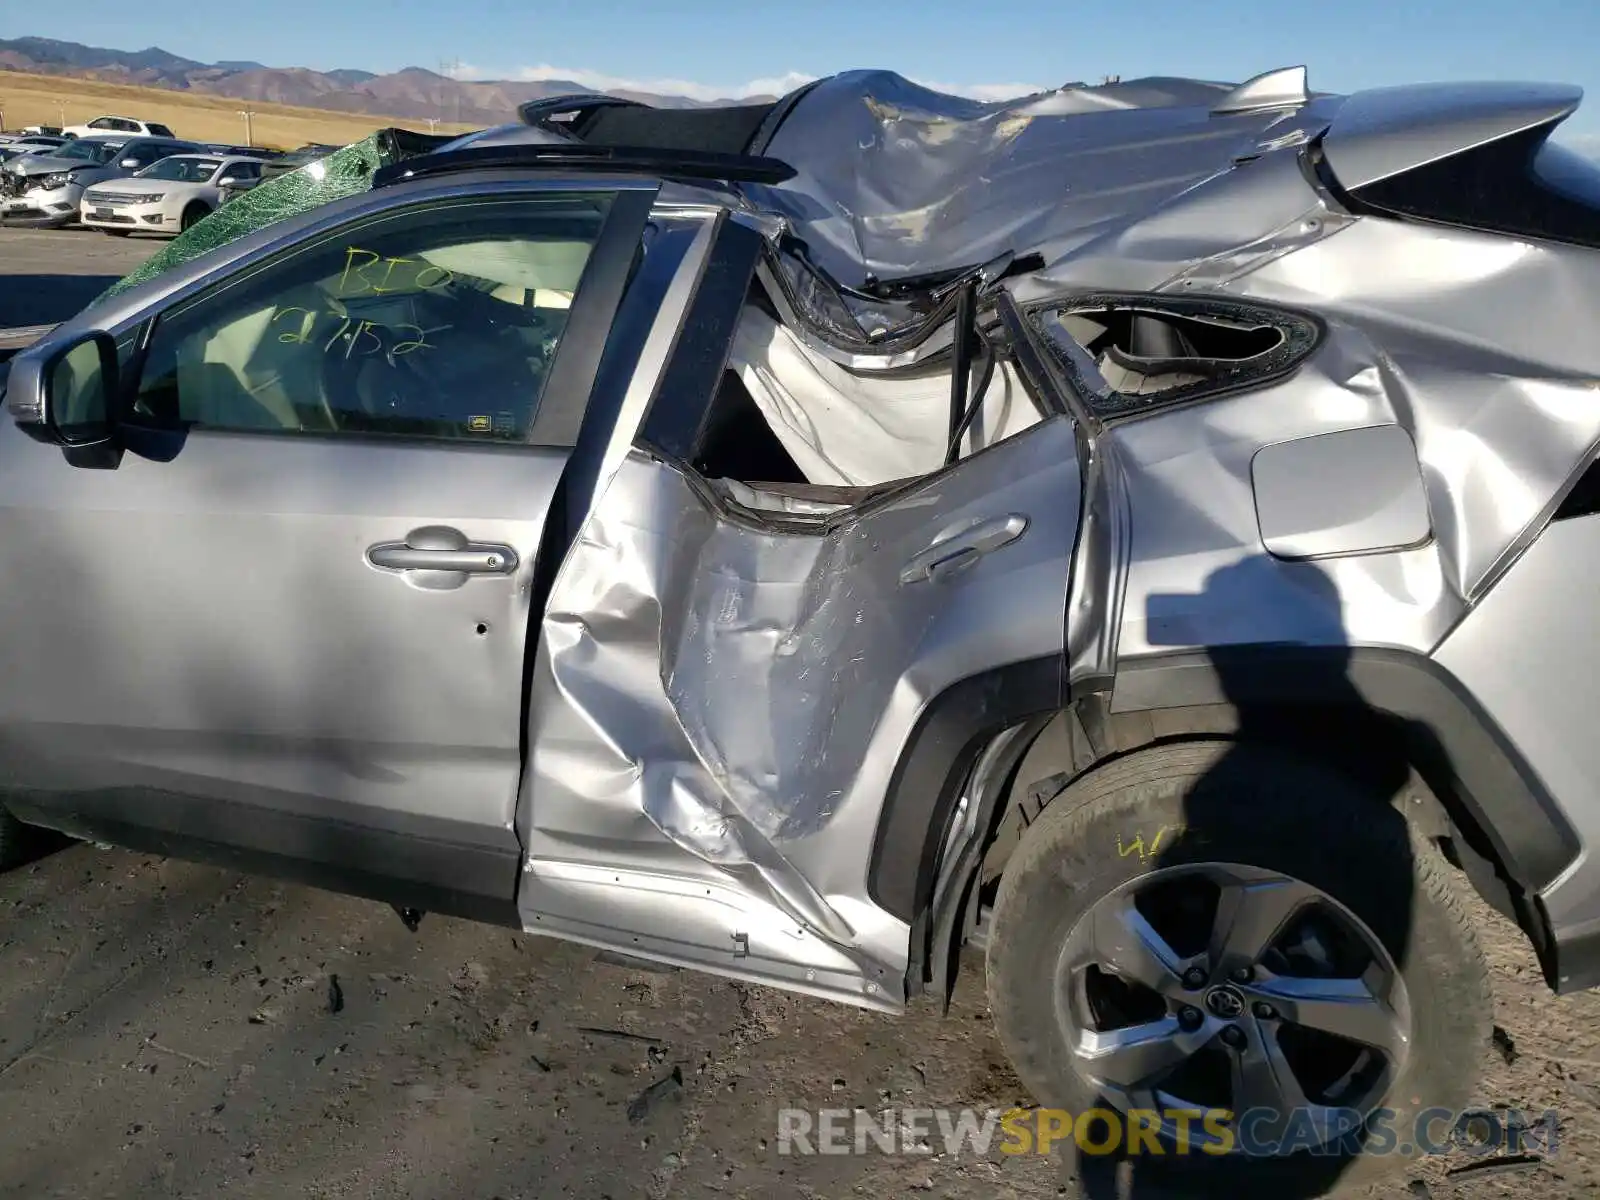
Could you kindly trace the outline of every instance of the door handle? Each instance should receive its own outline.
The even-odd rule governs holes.
[[[473,542],[458,530],[445,526],[429,526],[412,530],[403,542],[379,543],[368,548],[366,556],[371,565],[388,570],[412,573],[414,582],[421,586],[436,589],[458,587],[472,574],[509,574],[515,571],[519,560],[514,549],[506,545]]]
[[[390,543],[369,548],[368,558],[374,565],[394,570],[422,570],[506,574],[515,568],[516,555],[509,548],[497,546],[475,546],[459,549],[433,549]]]
[[[1028,518],[1022,514],[1012,513],[1000,518],[982,519],[939,540],[913,557],[902,570],[899,581],[904,585],[925,581],[939,582],[964,570],[983,556],[1018,539],[1027,530]]]

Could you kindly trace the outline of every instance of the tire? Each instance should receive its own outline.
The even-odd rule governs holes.
[[[186,232],[198,222],[208,216],[212,210],[205,204],[196,202],[190,205],[183,212],[180,221],[180,232]]]
[[[1201,1027],[1162,1041],[1207,1047],[1187,1063],[1219,1064],[1236,1099],[1244,1053],[1227,1045],[1289,1047],[1294,1036],[1326,1053],[1351,1053],[1371,1071],[1385,1056],[1348,1043],[1311,1042],[1289,1013],[1257,1008],[1266,989],[1286,986],[1274,975],[1300,922],[1322,922],[1387,960],[1401,986],[1387,996],[1410,1030],[1359,1111],[1378,1103],[1388,1134],[1361,1126],[1316,1153],[1245,1153],[1242,1136],[1231,1154],[1213,1154],[1177,1145],[1169,1125],[1157,1154],[1146,1141],[1130,1166],[1144,1182],[1205,1186],[1204,1194],[1239,1195],[1241,1189],[1292,1198],[1319,1195],[1333,1185],[1382,1177],[1410,1163],[1419,1112],[1436,1107],[1455,1113],[1480,1100],[1472,1094],[1493,1027],[1488,973],[1462,902],[1459,880],[1443,858],[1377,790],[1309,759],[1264,746],[1212,742],[1159,746],[1113,761],[1068,785],[1028,828],[1005,868],[992,915],[987,954],[988,992],[996,1030],[1020,1077],[1044,1107],[1064,1109],[1075,1120],[1090,1109],[1122,1109],[1132,1093],[1095,1082],[1076,1066],[1073,997],[1096,986],[1136,998],[1144,1014],[1125,1023],[1161,1022],[1162,1031]],[[1199,922],[1201,936],[1162,942],[1179,971],[1147,970],[1167,994],[1086,971],[1062,975],[1090,928],[1110,932],[1091,939],[1089,957],[1144,963],[1129,951],[1149,943],[1126,933],[1156,927],[1124,923],[1130,895],[1171,904],[1210,889],[1213,871],[1227,884],[1271,875],[1281,881],[1225,894],[1312,897],[1277,929],[1250,984],[1233,987],[1207,948],[1204,929],[1222,926],[1218,911],[1171,909]],[[1108,1148],[1109,1122],[1093,1127],[1081,1179],[1126,1154],[1126,1142]],[[1450,1120],[1421,1126],[1439,1145],[1450,1137]],[[1086,1024],[1106,1027],[1083,1000]],[[1166,1074],[1162,1092],[1184,1095]],[[1256,1126],[1281,1136],[1289,1126]],[[1309,1100],[1332,1102],[1308,1089]]]
[[[19,821],[4,808],[0,806],[0,872],[7,871],[30,862],[48,852],[60,839],[48,831],[29,826]]]
[[[110,229],[102,229],[102,232],[108,236],[117,237],[125,237],[129,236],[130,231],[126,230]]]

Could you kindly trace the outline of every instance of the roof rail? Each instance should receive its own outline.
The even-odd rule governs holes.
[[[474,146],[422,155],[380,168],[373,176],[373,187],[380,187],[415,178],[475,170],[528,169],[650,174],[668,177],[775,184],[785,182],[797,174],[795,168],[779,159],[760,156],[636,147],[553,144]]]

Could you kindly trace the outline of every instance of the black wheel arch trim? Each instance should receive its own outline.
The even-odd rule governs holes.
[[[959,681],[935,696],[924,708],[897,763],[879,819],[869,867],[868,892],[874,903],[911,925],[924,913],[933,895],[940,849],[968,773],[990,739],[1007,728],[1042,714],[1060,710],[1066,698],[1064,656],[1058,653],[1008,664]]]
[[[1581,841],[1551,795],[1503,731],[1449,672],[1425,655],[1387,648],[1248,645],[1158,656],[1119,663],[1111,704],[1112,714],[1200,706],[1366,705],[1382,715],[1405,720],[1425,734],[1416,765],[1431,786],[1456,801],[1494,850],[1508,878],[1531,896],[1552,883],[1580,853]]]

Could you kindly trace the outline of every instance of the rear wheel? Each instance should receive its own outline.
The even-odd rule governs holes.
[[[1134,1170],[1148,1180],[1170,1170],[1191,1183],[1203,1177],[1224,1188],[1264,1185],[1300,1194],[1404,1164],[1421,1133],[1437,1142],[1451,1133],[1448,1119],[1419,1125],[1418,1114],[1431,1107],[1455,1111],[1468,1104],[1492,1023],[1487,973],[1448,864],[1389,804],[1362,785],[1316,763],[1265,748],[1213,743],[1154,748],[1113,762],[1069,786],[1027,831],[1002,876],[989,941],[987,979],[998,1032],[1022,1079],[1044,1105],[1070,1112],[1080,1148],[1135,1155]],[[1081,1129],[1081,1115],[1095,1107],[1118,1114],[1119,1138],[1106,1120]],[[1149,1132],[1135,1144],[1128,1132],[1138,1124]]]

